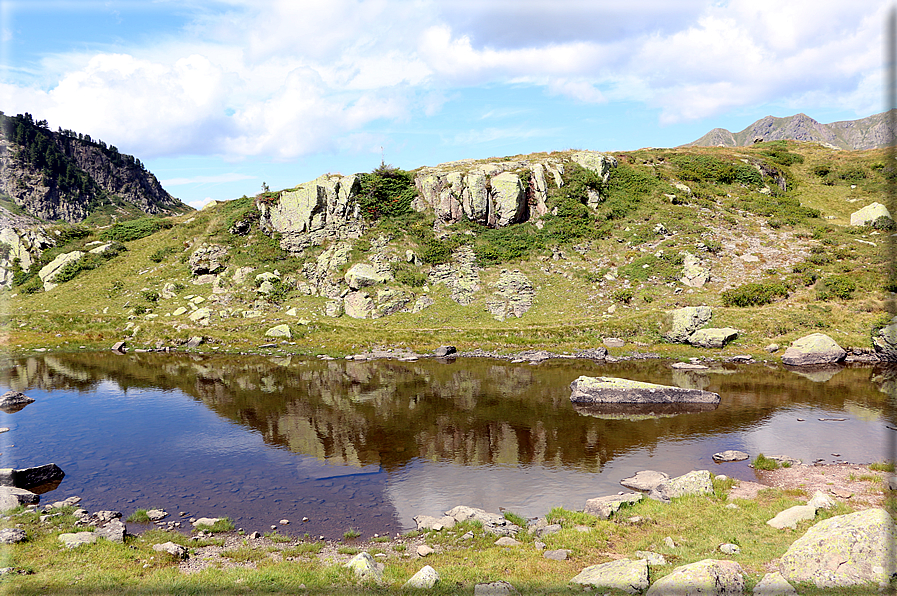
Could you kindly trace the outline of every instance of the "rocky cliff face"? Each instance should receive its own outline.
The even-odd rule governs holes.
[[[849,150],[861,150],[884,147],[890,143],[891,136],[888,132],[887,123],[887,113],[878,114],[857,120],[823,124],[804,114],[800,113],[793,116],[782,118],[767,116],[755,122],[740,132],[734,133],[722,128],[716,128],[697,140],[684,146],[746,146],[761,141],[790,140],[817,142],[837,148]]]
[[[11,118],[4,116],[0,132],[0,191],[31,215],[46,221],[80,222],[105,205],[132,206],[147,214],[160,215],[183,213],[191,209],[163,189],[154,175],[143,167],[140,161],[129,155],[120,154],[116,148],[69,131],[51,132],[45,122],[35,123],[28,115]]]

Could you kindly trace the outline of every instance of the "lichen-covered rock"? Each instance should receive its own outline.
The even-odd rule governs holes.
[[[497,227],[503,227],[523,221],[526,215],[527,205],[524,187],[518,175],[510,172],[505,172],[491,179],[491,206],[489,212],[489,223]]]
[[[509,271],[504,268],[500,274],[500,278],[493,286],[496,290],[487,298],[486,308],[497,320],[502,321],[512,317],[521,318],[532,306],[535,295],[535,291],[532,283],[523,273],[518,270]]]
[[[665,336],[666,340],[676,343],[686,343],[692,334],[711,320],[712,316],[712,311],[710,307],[706,306],[700,306],[698,307],[685,307],[669,312],[670,317],[671,329]]]
[[[668,575],[655,582],[646,592],[646,596],[741,596],[744,589],[744,572],[740,565],[733,561],[706,559],[695,563],[677,567]]]
[[[775,529],[794,528],[798,522],[815,519],[816,514],[816,507],[808,505],[800,505],[791,507],[780,512],[766,523]]]
[[[290,327],[286,324],[281,324],[271,328],[266,331],[265,335],[266,337],[281,338],[291,339],[292,335]]]
[[[58,273],[68,264],[77,262],[86,254],[82,251],[73,251],[58,255],[54,260],[40,269],[38,275],[44,285],[44,290],[50,290],[58,285],[53,283]]]
[[[98,538],[97,533],[86,531],[74,533],[64,533],[59,535],[58,538],[64,544],[66,548],[71,549],[86,544],[94,543]]]
[[[434,266],[430,272],[428,280],[431,285],[443,284],[448,287],[451,293],[451,299],[457,303],[465,306],[471,304],[475,297],[475,293],[480,290],[479,279],[479,268],[475,265],[476,259],[473,249],[466,246],[460,248],[453,254],[451,262]]]
[[[388,269],[378,267],[368,263],[357,263],[350,268],[345,275],[345,280],[351,290],[357,290],[389,281],[393,278]]]
[[[344,301],[340,299],[329,300],[329,301],[325,303],[324,311],[326,316],[333,317],[340,317],[344,312]]]
[[[590,586],[600,589],[617,589],[633,594],[641,592],[649,586],[648,565],[645,559],[619,559],[610,562],[587,567],[569,581],[571,583],[583,586]]]
[[[434,587],[440,578],[439,574],[434,568],[429,565],[426,565],[416,573],[404,584],[403,588],[424,589],[430,589]]]
[[[20,227],[14,223],[10,225],[7,221],[4,227],[0,228],[0,288],[11,286],[13,275],[13,264],[17,260],[20,268],[24,271],[28,271],[33,264],[39,261],[41,253],[55,244],[54,240],[41,229],[36,227],[30,228]]]
[[[753,588],[752,593],[757,596],[797,596],[797,592],[789,582],[778,572],[774,572],[765,574],[761,581]]]
[[[700,494],[709,494],[713,493],[713,488],[711,475],[708,470],[696,470],[681,476],[666,480],[657,485],[649,494],[649,498],[667,502],[671,499],[684,496]]]
[[[873,333],[872,340],[873,347],[880,360],[891,362],[897,362],[897,317],[894,317],[889,324],[885,326]]]
[[[805,366],[837,363],[844,359],[847,353],[830,337],[821,333],[814,333],[796,340],[784,353],[782,357],[783,364],[795,366]]]
[[[348,562],[344,566],[352,570],[356,578],[360,581],[368,581],[381,582],[383,570],[375,561],[369,553],[365,552],[361,552],[356,555]]]
[[[729,342],[737,338],[738,332],[736,329],[729,327],[723,328],[708,328],[698,329],[688,337],[688,343],[697,347],[708,348],[722,348]]]
[[[684,285],[695,288],[703,287],[710,280],[710,272],[709,268],[703,266],[699,258],[689,253],[685,253],[683,261],[683,272],[680,280]]]
[[[850,224],[853,226],[864,226],[872,224],[882,216],[892,220],[892,216],[886,206],[878,202],[874,202],[851,214]]]
[[[217,274],[221,272],[226,268],[229,256],[227,247],[223,245],[203,243],[189,256],[189,265],[194,276],[198,276],[208,274]]]
[[[366,319],[371,318],[375,308],[374,301],[368,292],[364,291],[349,292],[345,297],[344,302],[344,310],[346,315],[352,318],[359,319]]]
[[[894,521],[885,509],[869,509],[858,512],[829,518],[814,525],[800,538],[794,542],[780,560],[779,571],[788,582],[811,582],[821,588],[870,584],[885,585],[895,572],[895,561],[891,558],[889,545],[895,544],[897,537]]]
[[[258,202],[261,229],[268,233],[277,232],[281,234],[281,248],[291,252],[300,252],[310,246],[319,245],[330,239],[342,240],[360,237],[365,228],[357,200],[359,184],[356,176],[325,175],[300,185],[294,190],[282,192],[276,200]]]
[[[188,554],[187,548],[183,546],[170,541],[165,543],[155,544],[152,547],[155,552],[163,552],[167,553],[176,559],[183,559],[187,558]]]

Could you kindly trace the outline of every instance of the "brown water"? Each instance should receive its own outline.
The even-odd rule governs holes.
[[[496,511],[500,506],[527,516],[544,515],[553,505],[581,509],[586,499],[623,490],[618,481],[644,468],[676,475],[698,468],[751,480],[753,473],[746,463],[714,464],[711,454],[727,449],[787,455],[805,460],[868,462],[881,460],[896,421],[886,419],[887,395],[883,392],[897,375],[873,368],[842,368],[805,376],[774,365],[723,366],[699,373],[676,371],[665,361],[610,363],[558,359],[535,365],[486,360],[397,362],[321,361],[287,357],[101,353],[44,355],[4,362],[0,385],[31,395],[38,401],[0,420],[11,432],[0,434],[0,466],[18,468],[55,462],[67,472],[64,481],[44,498],[44,502],[79,494],[87,510],[116,509],[128,514],[138,508],[162,507],[175,516],[228,516],[247,531],[265,530],[283,518],[292,520],[285,532],[338,537],[351,526],[367,535],[410,529],[414,514],[437,514],[460,503]],[[634,412],[604,413],[573,408],[568,384],[581,374],[614,376],[712,390],[723,397],[717,408],[647,417]]]

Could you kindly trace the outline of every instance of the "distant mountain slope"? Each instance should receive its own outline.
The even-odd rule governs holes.
[[[715,128],[697,140],[682,146],[723,146],[730,147],[751,145],[758,139],[765,141],[785,140],[812,141],[829,144],[841,149],[852,150],[860,150],[884,147],[888,144],[887,123],[887,113],[876,114],[863,119],[823,124],[804,114],[800,113],[792,116],[781,118],[768,116],[755,122],[740,132],[734,133],[722,128]]]
[[[8,207],[17,206],[27,214],[48,221],[80,222],[90,217],[98,222],[135,217],[143,214],[167,215],[184,213],[192,209],[164,190],[154,175],[135,157],[120,153],[116,147],[69,130],[50,131],[45,120],[35,121],[30,114],[9,117],[0,113],[0,192]]]

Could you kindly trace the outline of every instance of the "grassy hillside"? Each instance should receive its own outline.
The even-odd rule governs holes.
[[[120,239],[123,248],[114,257],[93,259],[93,263],[47,293],[23,271],[16,287],[1,293],[3,327],[10,350],[105,348],[122,339],[135,348],[180,344],[193,335],[207,337],[203,350],[249,351],[272,341],[263,334],[276,323],[290,324],[293,339],[277,347],[288,352],[346,354],[385,345],[426,351],[443,344],[510,352],[530,348],[564,351],[593,347],[607,337],[622,337],[629,345],[611,352],[653,351],[675,356],[721,353],[663,342],[667,311],[681,306],[710,305],[714,312],[712,326],[738,328],[742,333],[721,354],[763,353],[769,343],[785,344],[809,332],[825,331],[843,346],[870,347],[870,330],[884,320],[888,286],[887,243],[891,230],[849,226],[851,213],[875,201],[884,203],[887,178],[885,150],[833,151],[814,143],[778,142],[739,148],[648,149],[614,154],[620,164],[600,189],[602,201],[593,211],[578,198],[575,187],[592,184],[582,169],[567,168],[564,188],[551,191],[549,208],[558,209],[538,226],[530,222],[495,230],[472,224],[454,224],[443,238],[434,236],[432,215],[414,213],[379,220],[353,245],[351,265],[378,251],[415,252],[421,264],[395,263],[392,288],[429,296],[436,303],[418,313],[402,312],[374,320],[325,317],[325,297],[304,295],[296,284],[305,280],[302,269],[326,249],[326,245],[290,255],[257,228],[254,197],[220,203],[190,215],[127,225],[148,227],[130,235],[120,228],[58,227],[60,244],[44,255],[43,262],[101,239]],[[444,285],[425,286],[430,269],[464,244],[472,247],[479,261],[481,289],[468,307],[454,303]],[[537,289],[534,305],[522,318],[497,322],[484,306],[502,269],[520,269]],[[194,285],[187,258],[204,242],[229,246],[228,270],[216,284]],[[700,288],[688,288],[679,281],[686,252],[696,256],[711,270],[711,282]],[[173,312],[197,295],[216,313],[207,328]],[[277,270],[284,280],[268,298],[260,298],[253,282],[256,274]],[[244,237],[230,232],[235,222],[245,221],[252,231]],[[244,283],[232,279],[238,267],[254,268]],[[176,296],[162,299],[166,283]],[[243,311],[262,313],[247,319]]]

